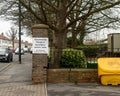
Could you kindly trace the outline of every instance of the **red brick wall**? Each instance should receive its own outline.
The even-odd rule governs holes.
[[[100,81],[98,80],[97,71],[96,69],[70,69],[72,70],[68,69],[48,69],[47,74],[48,74],[47,77],[47,82],[50,83],[76,83],[74,82],[81,83],[86,82],[87,83],[96,82]]]
[[[37,53],[39,54],[33,53],[32,56],[32,82],[35,83],[42,83],[46,82],[46,69],[43,67],[47,66],[47,54],[41,54]],[[48,26],[43,24],[37,24],[33,26],[32,29],[33,38],[37,38],[35,37],[39,38],[43,38],[46,37],[47,39],[48,35]]]

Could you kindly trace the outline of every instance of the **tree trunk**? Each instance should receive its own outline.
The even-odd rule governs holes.
[[[14,41],[13,39],[12,44],[13,50],[14,48]]]
[[[59,68],[60,66],[61,57],[62,53],[62,49],[65,47],[64,42],[64,37],[65,39],[64,35],[65,37],[65,32],[62,32],[62,35],[61,32],[57,32],[57,34],[55,34],[55,39],[56,37],[55,41],[55,45],[53,59],[54,57],[54,62],[52,67],[55,68]]]
[[[67,31],[62,29],[65,28],[66,24],[66,9],[65,5],[66,3],[64,2],[68,2],[66,0],[62,0],[59,5],[56,19],[57,21],[57,22],[56,26],[58,30],[59,31],[55,32],[55,42],[54,40],[55,44],[54,47],[55,45],[54,53],[52,58],[53,62],[52,68],[59,68],[60,67],[60,63],[62,54],[62,49],[66,47],[67,43]]]
[[[86,34],[85,28],[86,22],[85,20],[80,21],[82,22],[80,26],[80,40],[79,44],[82,45],[83,45],[84,38]]]
[[[86,32],[82,31],[81,30],[80,35],[79,45],[83,45],[84,37],[85,37],[85,33]]]
[[[76,39],[77,35],[76,33],[73,29],[72,34],[72,46],[71,44],[72,48],[75,48],[77,45],[77,37]]]

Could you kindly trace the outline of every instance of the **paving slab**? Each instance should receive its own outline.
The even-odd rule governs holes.
[[[14,86],[8,87],[4,88],[6,87],[0,88],[0,96],[47,96],[46,85],[47,84],[39,84],[35,85],[31,84],[33,85],[28,85],[16,86],[12,87]]]

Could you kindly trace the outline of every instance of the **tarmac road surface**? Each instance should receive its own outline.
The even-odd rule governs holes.
[[[72,83],[60,83],[58,84],[48,84],[48,96],[120,96],[120,86],[104,86],[100,84],[94,83],[80,83],[76,85]]]

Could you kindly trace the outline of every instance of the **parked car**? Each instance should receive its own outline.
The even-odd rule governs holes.
[[[18,47],[15,51],[15,54],[18,55],[19,53],[19,49]],[[24,51],[22,47],[21,49],[21,55],[25,54],[24,53]]]
[[[31,49],[30,47],[30,53],[34,52],[33,51],[32,47]]]
[[[12,51],[8,48],[0,48],[0,61],[7,61],[8,62],[13,61],[13,56]]]
[[[28,48],[23,48],[24,52],[28,53],[26,52],[28,52]]]

